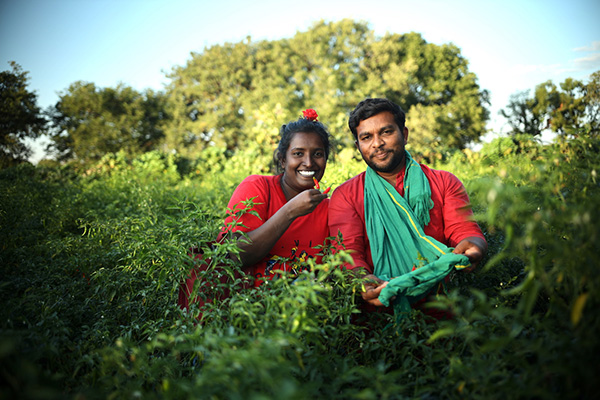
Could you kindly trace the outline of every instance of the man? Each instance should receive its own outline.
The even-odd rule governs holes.
[[[440,256],[463,255],[461,268],[471,270],[480,262],[487,249],[487,243],[478,225],[470,219],[472,212],[469,206],[469,199],[462,183],[452,173],[432,169],[416,163],[405,149],[409,132],[405,125],[405,115],[400,107],[387,99],[374,98],[361,101],[349,116],[349,126],[354,136],[356,145],[368,167],[366,171],[352,178],[338,187],[331,197],[329,208],[329,220],[330,235],[337,236],[341,232],[344,245],[353,257],[354,265],[346,266],[368,277],[362,297],[368,303],[374,306],[382,306],[380,295],[392,278],[410,273]],[[421,260],[422,244],[439,253]],[[461,259],[452,261],[443,274],[447,274],[454,265],[458,270]],[[413,308],[420,308],[425,299],[413,299]],[[412,250],[412,258],[406,259]]]

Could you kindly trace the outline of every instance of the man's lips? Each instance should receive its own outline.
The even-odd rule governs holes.
[[[371,159],[382,159],[386,158],[389,153],[388,151],[381,151],[372,155]]]

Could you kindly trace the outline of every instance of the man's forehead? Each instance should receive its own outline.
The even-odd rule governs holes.
[[[357,127],[357,132],[369,131],[375,129],[379,130],[388,127],[397,127],[397,125],[393,114],[388,111],[382,112],[360,121]]]

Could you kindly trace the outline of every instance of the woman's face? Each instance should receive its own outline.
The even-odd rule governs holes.
[[[286,186],[292,197],[305,190],[314,187],[313,177],[320,181],[324,174],[326,166],[326,152],[325,146],[318,134],[310,132],[297,132],[293,136],[282,163],[284,171],[282,179],[282,183]]]

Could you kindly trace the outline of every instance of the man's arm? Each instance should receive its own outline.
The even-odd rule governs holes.
[[[445,235],[448,239],[450,245],[455,247],[453,253],[459,254],[463,254],[469,258],[471,265],[466,271],[472,271],[481,261],[487,250],[487,243],[483,234],[479,226],[474,220],[469,198],[465,188],[461,181],[454,174],[447,173],[446,178],[446,183],[443,195],[444,199],[443,215],[445,230]]]

